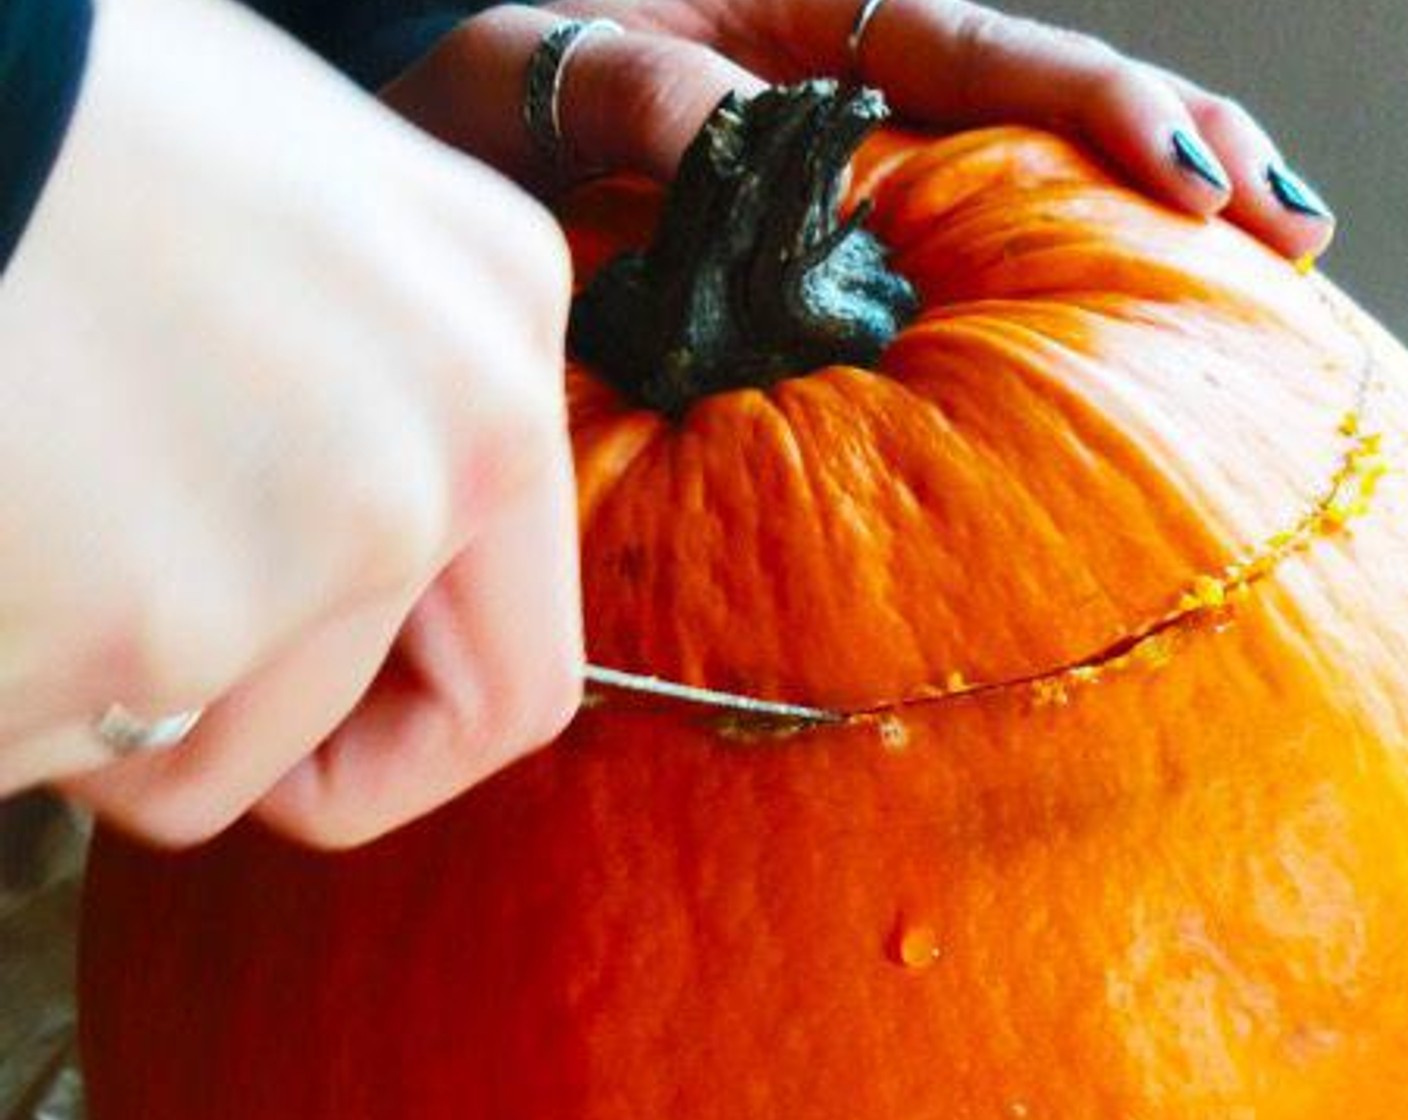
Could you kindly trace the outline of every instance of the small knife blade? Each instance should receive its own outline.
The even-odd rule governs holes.
[[[709,707],[817,724],[843,722],[846,717],[841,713],[819,708],[766,700],[738,694],[693,686],[657,677],[637,674],[587,663],[584,680],[597,686]]]

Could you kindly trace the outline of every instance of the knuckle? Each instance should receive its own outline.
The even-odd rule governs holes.
[[[140,839],[157,848],[170,851],[178,851],[195,847],[210,841],[224,829],[218,826],[209,826],[185,816],[152,812],[133,824],[131,831]]]
[[[623,127],[616,135],[618,141],[635,150],[647,149],[657,140],[662,130],[662,120],[668,119],[670,108],[670,90],[674,84],[668,61],[669,53],[665,48],[653,45],[641,51],[633,72],[618,68],[610,73],[608,89],[604,102],[614,106]]]
[[[571,457],[565,417],[560,400],[545,392],[519,393],[514,405],[495,421],[495,429],[482,443],[480,470],[493,481],[491,492],[500,501],[509,499],[530,488],[540,485],[557,473],[567,486],[570,476],[563,465]]]
[[[555,739],[568,725],[580,707],[583,688],[579,661],[563,656],[548,665],[538,664],[520,680],[500,691],[484,712],[482,730],[487,755],[497,761],[495,767],[506,765],[522,755]]]
[[[206,578],[155,572],[144,591],[137,595],[126,644],[138,669],[136,701],[155,703],[162,707],[191,707],[206,703],[227,690],[253,656],[250,610],[229,579],[210,573],[208,567],[193,562],[182,566],[190,570],[207,570]]]
[[[1138,101],[1146,81],[1128,61],[1119,55],[1106,59],[1093,59],[1081,69],[1076,81],[1083,101],[1089,112],[1104,112],[1111,107]]]
[[[492,515],[528,491],[556,484],[571,487],[571,447],[562,379],[563,361],[558,343],[551,352],[530,338],[512,341],[502,340],[498,353],[482,365],[471,389],[458,388],[449,394],[458,418],[452,425],[452,515],[457,526]]]
[[[331,811],[305,814],[273,813],[257,807],[253,814],[262,824],[285,839],[309,849],[327,852],[346,851],[372,842],[406,822],[400,819],[382,819],[367,806],[361,806],[357,813]]]
[[[1109,42],[1097,36],[1081,31],[1066,28],[1050,27],[1045,30],[1051,42],[1066,50],[1084,67],[1100,72],[1126,72],[1131,61]]]
[[[504,304],[531,311],[544,310],[561,319],[571,291],[571,261],[565,232],[548,208],[487,165],[478,164],[448,152],[439,166],[440,180],[434,193],[436,214],[426,219],[431,228],[430,237],[438,244],[451,247],[453,268],[462,279],[450,286],[458,291],[467,284],[480,292],[495,296]]]
[[[232,825],[242,813],[244,806],[223,806],[212,803],[209,791],[188,780],[179,779],[143,798],[141,804],[120,815],[103,814],[111,824],[153,846],[173,851],[191,848],[208,842]]]
[[[425,471],[402,470],[390,478],[379,478],[360,488],[348,511],[364,544],[363,555],[377,583],[400,586],[421,578],[442,546],[448,531],[447,503],[441,487],[434,486],[428,479],[415,480],[412,476],[425,475]]]
[[[525,746],[531,749],[556,739],[572,721],[582,704],[584,688],[579,661],[572,661],[545,675],[538,694],[539,702],[524,738]]]
[[[484,178],[492,183],[485,195],[494,215],[493,223],[484,223],[485,202],[482,198],[464,199],[475,211],[471,216],[477,225],[487,225],[491,235],[496,234],[499,249],[513,259],[522,262],[524,275],[544,285],[554,285],[554,281],[561,280],[565,283],[569,274],[569,259],[565,235],[550,209],[531,195],[489,169],[479,169]]]
[[[1259,128],[1251,114],[1238,100],[1225,95],[1211,95],[1203,105],[1199,114],[1205,127],[1221,131],[1229,131],[1242,130],[1260,132]]]
[[[514,191],[506,191],[499,214],[493,264],[496,278],[507,282],[507,289],[528,307],[545,309],[555,318],[561,314],[570,296],[572,267],[565,233],[549,211],[528,195]]]
[[[986,57],[996,50],[1011,45],[1014,39],[1030,34],[1036,26],[1035,21],[1009,16],[987,7],[974,4],[964,4],[957,10],[953,31],[955,43],[963,57]]]
[[[1096,92],[1108,88],[1126,86],[1136,78],[1136,66],[1135,61],[1104,40],[1082,32],[1065,29],[1050,28],[1047,32],[1048,46],[1055,46],[1069,62],[1073,79],[1087,89]]]
[[[959,16],[954,32],[963,52],[984,63],[996,56],[1016,55],[1028,59],[1056,55],[1086,68],[1116,65],[1125,57],[1106,40],[1090,33],[1044,22],[1034,18],[1012,15],[988,7],[968,6]]]
[[[530,671],[499,671],[492,673],[493,688],[484,690],[471,711],[460,713],[449,795],[454,797],[505,769],[532,751],[553,741],[566,729],[581,706],[583,688],[580,661],[563,656],[555,666],[535,662]]]
[[[481,35],[492,42],[496,42],[507,32],[515,30],[525,15],[535,10],[529,5],[514,3],[497,4],[465,21],[461,26],[462,33]]]
[[[1129,92],[1135,69],[1133,60],[1099,36],[972,4],[964,4],[955,14],[952,28],[956,54],[954,85],[958,105],[966,112],[982,115],[991,97],[991,74],[1015,67],[1022,70],[1035,66],[1049,70],[1074,96],[1069,99],[1090,108],[1124,98]]]
[[[374,437],[355,441],[357,445],[320,468],[322,476],[306,504],[323,511],[321,517],[341,539],[354,542],[355,575],[360,586],[400,587],[421,578],[438,554],[449,531],[448,484],[439,465],[435,441],[387,422]]]
[[[614,106],[613,118],[625,123],[617,135],[626,156],[667,151],[679,136],[693,133],[693,127],[731,84],[727,62],[713,49],[677,40],[662,39],[643,44],[632,67],[617,67],[608,103]]]
[[[280,783],[249,809],[249,816],[271,832],[295,844],[312,850],[332,852],[348,850],[371,842],[408,822],[415,814],[404,811],[398,813],[390,807],[396,803],[393,790],[363,791],[356,796],[331,788],[293,794]]]
[[[548,211],[529,199],[523,217],[524,237],[519,249],[543,295],[557,300],[565,305],[570,292],[572,280],[572,264],[566,235],[560,224]]]

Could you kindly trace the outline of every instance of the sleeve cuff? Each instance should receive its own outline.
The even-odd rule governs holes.
[[[4,270],[14,252],[58,157],[81,87],[93,20],[92,0],[6,0],[0,4],[0,273]]]
[[[459,7],[385,22],[370,28],[350,28],[327,45],[326,52],[343,71],[365,88],[375,90],[391,81],[432,49],[435,45],[482,5],[465,4]]]

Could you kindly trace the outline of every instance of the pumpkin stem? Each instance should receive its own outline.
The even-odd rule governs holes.
[[[637,401],[676,417],[700,396],[745,387],[760,387],[831,364],[871,365],[918,305],[910,284],[885,266],[886,252],[874,236],[861,228],[870,206],[860,205],[843,224],[838,215],[844,170],[858,145],[888,112],[878,90],[840,88],[835,81],[819,79],[767,90],[751,99],[727,95],[688,149],[667,197],[654,243],[642,251],[626,252],[604,266],[574,302],[568,338],[573,351]]]

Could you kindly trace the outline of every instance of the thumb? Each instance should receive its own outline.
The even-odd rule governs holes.
[[[523,108],[528,64],[543,37],[562,18],[537,9],[506,4],[467,21],[428,56],[382,92],[387,103],[441,139],[483,159],[519,181],[546,190],[588,170],[633,171],[661,180],[672,179],[684,150],[717,103],[731,90],[751,96],[767,83],[708,47],[682,39],[629,29],[623,34],[592,33],[579,40],[562,71],[558,105],[565,166],[555,166],[535,146],[524,122]],[[628,10],[626,6],[612,6],[613,17]]]

